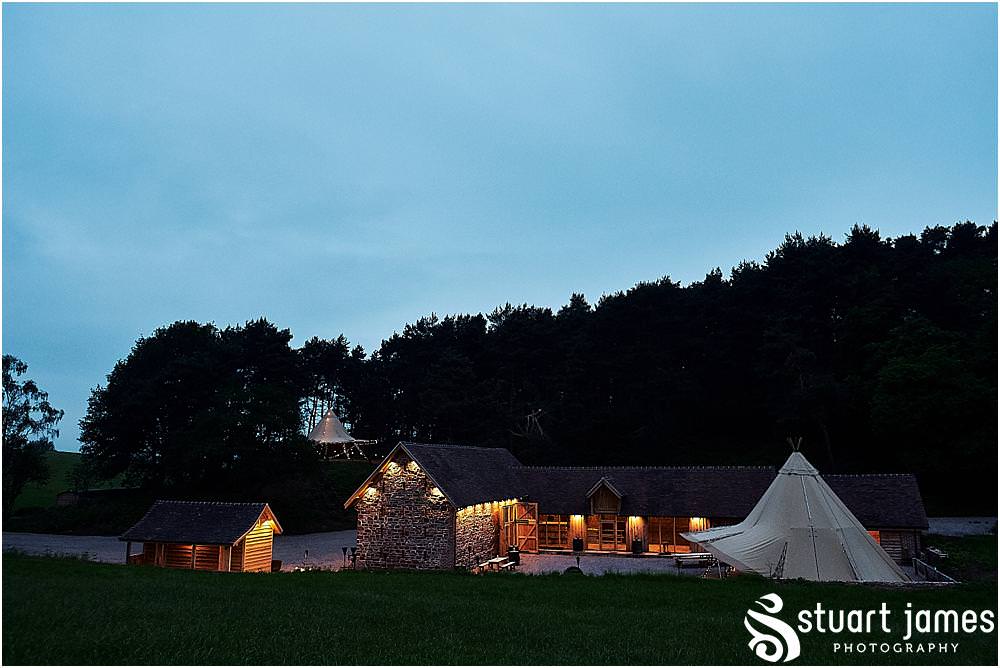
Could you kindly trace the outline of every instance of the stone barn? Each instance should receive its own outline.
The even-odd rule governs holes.
[[[520,464],[507,450],[459,446],[399,443],[346,503],[347,508],[355,507],[358,514],[357,532],[358,566],[367,568],[449,569],[456,567],[469,568],[497,555],[501,508],[511,504],[519,489],[514,470]]]
[[[524,552],[562,552],[670,554],[690,552],[693,546],[680,534],[740,522],[749,513],[777,475],[775,467],[757,466],[703,467],[525,467],[506,449],[402,442],[396,446],[344,505],[357,511],[358,567],[367,568],[443,569],[472,568],[515,547]],[[908,474],[823,476],[825,480],[885,551],[901,564],[919,554],[921,532],[927,529],[927,518],[914,476]]]

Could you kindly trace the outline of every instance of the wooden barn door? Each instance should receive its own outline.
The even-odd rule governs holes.
[[[502,508],[502,515],[503,525],[501,533],[503,543],[500,547],[500,554],[506,554],[509,546],[515,546],[522,552],[534,553],[538,551],[538,503],[523,503],[519,502]]]

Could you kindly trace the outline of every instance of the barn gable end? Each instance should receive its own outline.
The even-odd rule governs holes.
[[[358,566],[363,568],[446,569],[455,567],[455,508],[427,474],[402,447],[397,447],[351,500],[358,513],[358,551],[357,556]]]

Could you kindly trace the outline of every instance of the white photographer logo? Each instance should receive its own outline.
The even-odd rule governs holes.
[[[755,602],[768,614],[764,614],[753,609],[748,610],[744,619],[744,625],[752,636],[748,646],[759,658],[772,663],[792,661],[800,655],[800,642],[794,629],[788,624],[772,615],[781,611],[784,602],[777,594],[771,593],[761,597]],[[773,633],[759,630],[760,625]]]

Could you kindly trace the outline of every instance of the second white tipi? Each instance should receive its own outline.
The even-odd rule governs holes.
[[[308,438],[319,444],[325,457],[344,458],[350,458],[356,456],[364,458],[365,454],[361,448],[362,444],[369,444],[370,442],[356,439],[347,432],[343,424],[332,408],[331,408],[309,433]]]
[[[781,579],[802,579],[819,581],[868,582],[902,582],[910,579],[876,542],[801,453],[792,453],[774,480],[745,520],[740,524],[681,534],[688,540],[701,546],[720,560],[741,570]]]
[[[308,438],[319,443],[341,445],[348,445],[354,443],[355,439],[348,433],[337,415],[331,407],[324,416],[313,428],[308,435]]]

